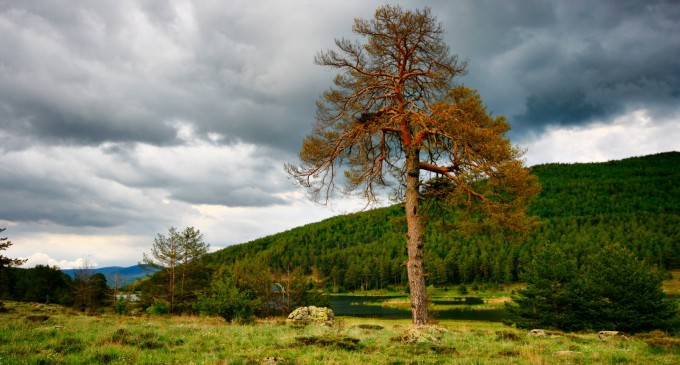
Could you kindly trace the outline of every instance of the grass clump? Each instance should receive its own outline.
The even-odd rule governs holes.
[[[166,347],[166,343],[161,339],[159,335],[153,332],[143,332],[136,335],[122,328],[115,331],[108,339],[104,341],[105,343],[126,346],[135,346],[141,349],[153,350],[154,349],[160,349]],[[184,343],[183,339],[178,339],[171,343],[175,345],[180,345]]]
[[[645,343],[655,352],[665,352],[674,353],[680,356],[680,338],[670,336],[665,332],[656,330],[647,333],[643,333],[635,335],[635,338],[640,339]]]
[[[515,332],[507,331],[496,331],[497,339],[500,340],[518,341],[523,340],[525,336],[523,336]]]
[[[324,336],[311,336],[295,337],[296,343],[304,345],[314,345],[328,347],[333,347],[345,350],[353,351],[359,348],[360,339],[355,338],[347,336],[329,335]]]
[[[25,319],[31,322],[44,322],[50,319],[50,317],[49,315],[39,314],[33,314],[25,316]]]
[[[123,329],[117,329],[111,336],[111,337],[106,341],[112,344],[127,345],[131,344],[130,340],[131,335],[127,330]]]
[[[360,325],[353,326],[353,328],[357,328],[359,329],[372,331],[373,330],[380,330],[384,329],[384,327],[380,325],[372,324],[358,324]]]
[[[61,354],[76,354],[80,353],[86,349],[86,343],[82,339],[73,337],[65,337],[57,342],[52,348],[56,353]]]

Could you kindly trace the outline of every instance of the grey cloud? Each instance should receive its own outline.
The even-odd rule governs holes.
[[[275,205],[282,205],[289,204],[285,200],[259,188],[250,186],[240,187],[218,187],[208,188],[202,187],[190,189],[185,188],[172,193],[172,198],[194,204],[203,204],[222,205],[230,207],[265,207]]]
[[[258,207],[290,204],[278,196],[292,188],[280,167],[283,160],[270,157],[273,153],[264,148],[243,148],[238,145],[227,147],[211,145],[202,140],[198,146],[188,147],[164,148],[125,146],[109,146],[101,151],[107,154],[116,168],[110,169],[101,169],[97,175],[103,179],[114,181],[124,186],[141,189],[159,189],[167,191],[169,198],[191,204],[200,204],[223,205],[231,207]]]
[[[310,129],[318,96],[331,85],[334,73],[312,64],[315,52],[333,47],[333,38],[350,37],[353,17],[371,18],[376,5],[359,0],[328,4],[317,2],[243,1],[219,2],[207,1],[177,2],[161,0],[134,2],[49,1],[0,1],[0,48],[7,51],[0,53],[0,167],[1,198],[0,219],[47,220],[66,225],[114,226],[145,218],[163,220],[162,198],[169,197],[181,204],[210,204],[245,207],[256,207],[289,204],[282,196],[293,189],[281,168],[284,161],[294,161],[302,138]],[[680,3],[669,1],[440,1],[411,1],[404,1],[407,8],[430,7],[443,23],[452,52],[469,61],[469,74],[457,81],[478,89],[492,111],[508,116],[513,125],[513,139],[539,132],[551,125],[584,125],[596,120],[609,120],[632,109],[645,108],[650,115],[675,115],[680,107],[680,24]],[[12,152],[29,154],[55,145],[100,156],[102,167],[90,162],[77,180],[47,175],[38,168],[49,163],[64,164],[73,155],[25,160],[35,165],[18,167],[8,162]],[[257,152],[226,153],[242,144],[259,147]],[[201,151],[190,149],[196,140],[214,145]],[[189,125],[193,140],[182,139],[181,128]],[[105,189],[118,187],[124,191],[109,195]]]
[[[680,86],[680,60],[672,55],[680,54],[680,42],[672,34],[679,34],[680,26],[666,28],[663,24],[668,14],[653,10],[643,9],[643,13],[627,14],[622,12],[620,21],[610,25],[612,29],[596,29],[604,36],[600,39],[588,39],[587,33],[596,31],[593,27],[576,30],[588,44],[579,52],[560,55],[562,60],[554,65],[556,74],[541,78],[531,79],[531,70],[524,79],[527,89],[532,90],[527,102],[527,111],[521,118],[531,125],[542,124],[584,124],[596,118],[606,118],[610,115],[626,111],[627,108],[643,106],[653,109],[661,105],[673,104],[678,101]]]
[[[283,4],[220,4],[208,2],[193,2],[193,8],[181,8],[172,2],[144,2],[139,8],[124,8],[131,4],[106,5],[86,2],[67,6],[68,11],[39,2],[24,2],[0,7],[0,47],[14,50],[0,56],[0,127],[17,135],[30,136],[46,143],[96,144],[108,142],[139,142],[157,145],[180,144],[171,123],[178,120],[192,123],[199,134],[220,133],[225,143],[246,142],[268,145],[292,152],[290,139],[300,140],[312,120],[315,98],[322,89],[314,84],[321,71],[309,73],[314,49],[306,48],[320,29],[311,33],[305,29],[284,28],[299,25],[268,9],[273,6],[286,10]],[[301,9],[288,15],[293,20],[297,13],[310,14]]]
[[[333,46],[332,38],[350,36],[352,17],[371,17],[375,5],[354,3],[331,7],[314,4],[299,4],[296,9],[278,2],[233,2],[228,5],[206,1],[183,3],[153,1],[138,3],[62,3],[26,1],[0,4],[0,47],[13,50],[0,56],[0,128],[49,143],[96,144],[108,142],[142,142],[161,146],[181,144],[172,125],[177,119],[191,124],[202,137],[214,133],[224,136],[222,143],[246,142],[268,146],[293,155],[313,119],[315,99],[331,84],[332,73],[311,64],[314,52]],[[613,116],[639,104],[654,109],[677,103],[680,92],[679,29],[680,6],[677,2],[651,1],[542,1],[506,2],[469,0],[453,2],[430,2],[433,12],[444,22],[451,51],[470,61],[469,74],[459,81],[478,89],[493,111],[512,117],[517,136],[553,124],[578,125]],[[427,5],[419,1],[408,1],[406,7],[415,8]]]
[[[114,227],[136,220],[144,218],[145,214],[142,206],[120,196],[116,196],[103,189],[98,191],[88,184],[75,181],[67,182],[31,173],[11,171],[2,171],[0,178],[0,217],[5,220],[20,222],[38,222],[53,223],[64,226],[73,227],[89,226],[94,227]]]
[[[518,139],[530,132],[539,133],[548,125],[583,125],[596,121],[605,121],[637,108],[646,108],[653,114],[677,110],[680,96],[680,58],[674,55],[680,54],[680,23],[676,22],[680,14],[680,3],[671,1],[553,1],[536,3],[494,2],[493,6],[486,2],[465,2],[463,13],[471,16],[464,18],[449,15],[455,33],[449,35],[453,51],[458,43],[470,60],[470,74],[462,80],[470,86],[478,88],[493,110],[499,113],[508,115],[513,123],[513,135]],[[460,34],[466,29],[476,29],[473,34]]]
[[[282,161],[267,157],[268,152],[255,148],[223,147],[202,142],[200,145],[185,147],[164,147],[120,145],[111,144],[103,147],[53,147],[41,152],[30,149],[4,152],[0,169],[0,219],[15,222],[41,222],[68,227],[133,227],[141,224],[160,225],[193,210],[189,205],[198,204],[224,205],[231,207],[260,207],[291,204],[278,195],[292,189],[281,170]],[[149,227],[137,227],[142,231]]]

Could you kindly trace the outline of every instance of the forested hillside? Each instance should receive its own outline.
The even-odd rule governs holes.
[[[647,261],[667,269],[680,268],[680,152],[671,152],[604,163],[572,164],[546,164],[533,167],[533,173],[537,175],[542,186],[542,192],[532,203],[530,213],[540,217],[542,225],[523,239],[512,239],[501,236],[467,235],[453,228],[451,217],[431,216],[425,237],[428,284],[443,285],[477,282],[505,283],[515,281],[536,248],[550,242],[560,244],[569,254],[578,258],[599,246],[611,242],[618,242],[630,248]],[[285,273],[300,267],[306,275],[312,275],[332,290],[351,290],[363,288],[383,288],[406,283],[404,234],[405,226],[401,205],[336,217],[240,245],[232,246],[208,255],[204,259],[210,267],[225,265],[236,271],[266,270]]]

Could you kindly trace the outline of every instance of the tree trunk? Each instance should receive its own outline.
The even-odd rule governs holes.
[[[419,151],[414,148],[407,156],[405,205],[407,224],[407,249],[408,255],[407,268],[410,290],[413,319],[414,326],[427,325],[429,321],[427,303],[427,296],[424,271],[423,260],[422,224],[419,209],[418,197],[419,179],[420,172]]]
[[[170,313],[173,313],[174,309],[174,303],[175,281],[175,265],[174,261],[170,264],[171,266],[169,272],[169,295],[170,309]]]
[[[188,254],[184,253],[184,259],[182,263],[182,274],[181,281],[180,296],[179,301],[182,302],[184,301],[184,295],[185,281],[187,273],[188,267],[188,259],[186,255]]]

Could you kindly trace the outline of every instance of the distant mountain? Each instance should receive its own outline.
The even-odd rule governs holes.
[[[107,283],[110,287],[114,285],[114,278],[117,272],[120,280],[120,287],[128,285],[151,274],[157,270],[149,266],[141,267],[143,266],[138,265],[127,267],[120,267],[116,266],[97,268],[92,269],[92,274],[101,273],[106,277]],[[62,271],[73,278],[77,269],[67,269]]]
[[[627,247],[649,263],[665,269],[680,269],[680,151],[599,163],[552,164],[538,165],[531,168],[542,186],[542,191],[530,206],[529,213],[540,218],[542,225],[521,241],[506,240],[503,236],[468,236],[456,230],[453,224],[455,217],[434,214],[427,222],[425,232],[425,262],[428,284],[441,285],[480,282],[503,283],[516,282],[536,249],[550,242],[559,245],[577,260],[604,244],[617,242]],[[202,258],[205,265],[215,268],[223,265],[240,272],[267,270],[284,273],[297,268],[336,289],[381,288],[391,285],[405,285],[406,279],[405,221],[403,209],[399,204],[385,208],[339,216],[217,251]]]

